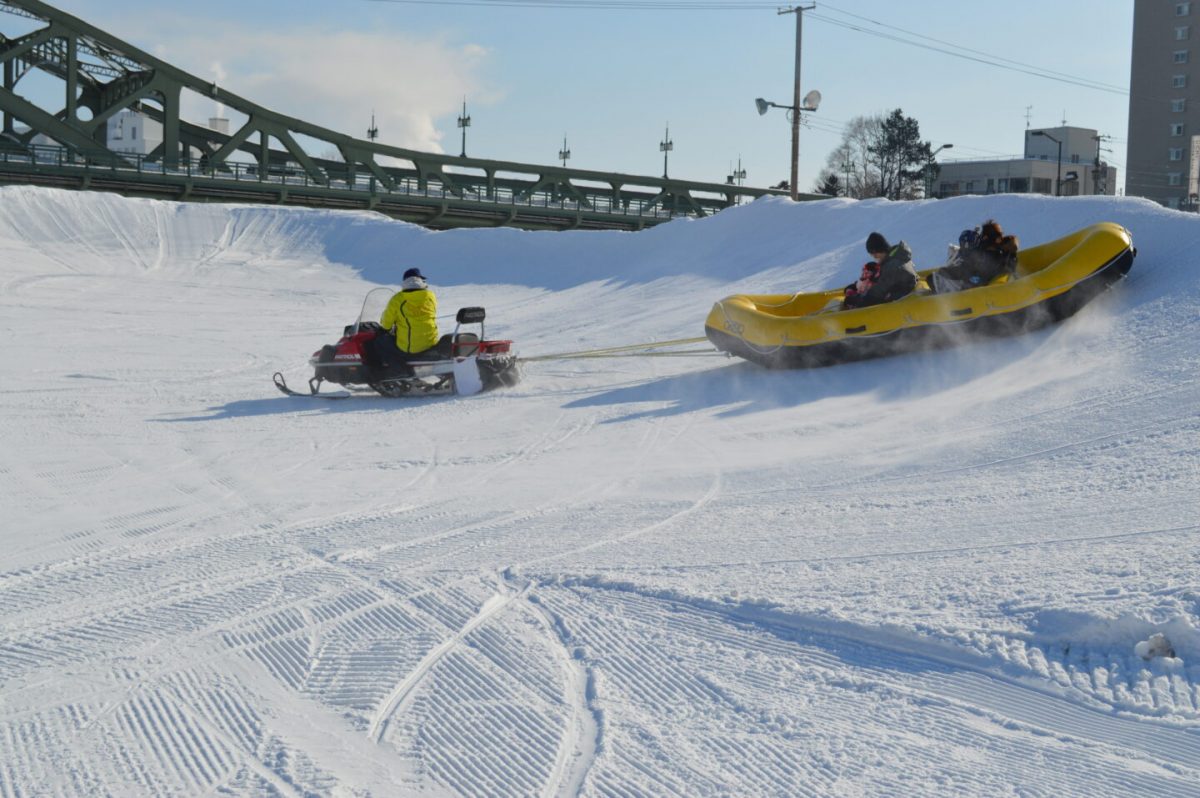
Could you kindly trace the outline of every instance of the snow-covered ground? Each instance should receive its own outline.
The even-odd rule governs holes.
[[[767,201],[638,233],[432,232],[367,214],[139,201],[104,195],[0,188],[0,526],[0,796],[87,795],[643,795],[1200,795],[1200,275],[1195,264],[1200,219],[1129,199],[998,196],[915,203]],[[1029,336],[822,370],[773,372],[720,356],[530,361],[518,387],[472,397],[328,402],[282,397],[269,383],[274,370],[303,385],[307,356],[353,320],[366,290],[418,265],[432,279],[447,317],[460,305],[485,304],[492,336],[512,337],[526,356],[699,336],[712,301],[731,293],[805,290],[845,284],[858,272],[868,231],[908,240],[922,266],[935,264],[960,230],[993,215],[1029,246],[1103,219],[1128,226],[1140,252],[1128,279],[1067,323]]]

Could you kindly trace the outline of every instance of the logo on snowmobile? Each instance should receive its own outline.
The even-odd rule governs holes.
[[[361,360],[361,356],[357,354],[336,354],[334,360],[348,360],[359,361]]]

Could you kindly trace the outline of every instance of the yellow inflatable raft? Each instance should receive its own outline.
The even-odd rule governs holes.
[[[892,354],[904,351],[950,346],[972,336],[1010,335],[1032,330],[1068,317],[1129,272],[1136,254],[1129,231],[1119,225],[1105,222],[1093,225],[1056,240],[1020,251],[1015,275],[1005,275],[988,285],[952,293],[930,294],[923,270],[917,291],[895,302],[850,310],[840,310],[841,289],[797,295],[734,295],[716,302],[705,323],[706,336],[719,349],[772,368],[813,367]]]

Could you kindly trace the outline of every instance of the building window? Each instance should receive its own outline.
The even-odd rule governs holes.
[[[1172,123],[1170,126],[1170,136],[1180,136],[1184,135],[1184,123]]]
[[[974,192],[975,188],[975,181],[965,181],[964,192],[966,193],[970,193]]]
[[[1173,161],[1181,161],[1182,157],[1183,149],[1181,148],[1169,148],[1168,160]]]
[[[1050,178],[1032,178],[1032,189],[1033,193],[1050,194],[1052,190],[1052,182]]]
[[[1076,163],[1076,164],[1080,162],[1080,156],[1077,154],[1072,154],[1070,160],[1071,163]]]
[[[1172,88],[1185,88],[1187,85],[1187,76],[1183,74],[1178,74],[1173,76],[1172,81]]]
[[[995,180],[989,177],[986,184],[986,193],[989,194],[995,193]]]
[[[1179,64],[1188,63],[1188,50],[1178,50],[1173,53],[1173,63]]]
[[[1007,178],[999,178],[998,181],[998,186],[997,190],[1001,193],[1007,193],[1009,189],[1009,182]]]
[[[1190,13],[1190,2],[1182,2],[1176,4],[1175,9],[1176,16],[1188,16]]]
[[[1182,185],[1182,173],[1178,172],[1170,172],[1167,176],[1169,186],[1178,186]]]
[[[1175,39],[1180,41],[1189,39],[1190,26],[1185,25],[1175,27]]]
[[[1171,111],[1177,113],[1185,111],[1186,105],[1186,99],[1179,98],[1171,100]]]

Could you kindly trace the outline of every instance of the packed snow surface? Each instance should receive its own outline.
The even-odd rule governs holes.
[[[0,508],[0,796],[91,795],[571,796],[930,795],[1200,795],[1200,298],[1200,219],[1132,199],[996,196],[913,203],[769,200],[640,232],[431,231],[364,213],[168,203],[16,187],[0,189]],[[774,372],[718,355],[529,361],[517,387],[470,397],[325,402],[279,395],[269,380],[276,369],[302,387],[309,355],[354,320],[365,292],[418,265],[436,287],[447,330],[457,306],[486,305],[489,336],[511,338],[526,357],[700,336],[711,303],[733,292],[793,292],[844,285],[858,274],[870,230],[910,243],[920,266],[936,265],[960,230],[994,216],[1029,247],[1103,219],[1127,226],[1140,253],[1128,278],[1072,319],[1032,335],[819,370]]]

